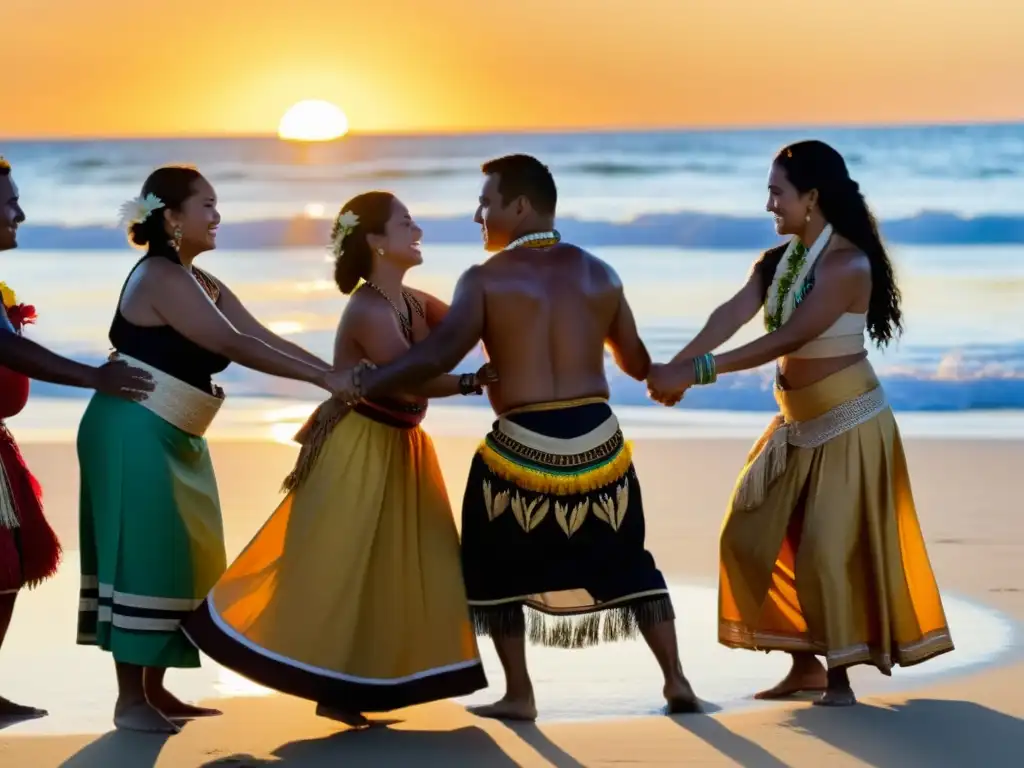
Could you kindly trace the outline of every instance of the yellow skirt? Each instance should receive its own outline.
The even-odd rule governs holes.
[[[731,502],[720,538],[719,640],[726,646],[768,651],[809,652],[825,656],[830,668],[866,663],[889,675],[893,665],[910,666],[954,649],[914,505],[904,451],[892,410],[886,405],[877,414],[816,447],[786,447],[785,471],[771,483],[762,502],[750,510]],[[819,419],[832,410],[881,387],[869,363],[862,361],[806,388],[776,392],[787,425]],[[748,460],[748,469],[768,437],[761,438]]]
[[[218,662],[263,685],[335,707],[368,712],[390,710],[427,701],[464,695],[486,687],[463,585],[457,532],[433,445],[423,429],[390,426],[355,412],[346,415],[329,435],[307,478],[289,494],[184,626],[192,642]]]

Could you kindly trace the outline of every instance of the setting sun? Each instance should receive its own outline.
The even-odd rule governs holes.
[[[308,100],[294,104],[281,118],[278,129],[280,139],[299,141],[330,141],[344,136],[348,130],[348,119],[342,110],[330,102],[318,100]]]

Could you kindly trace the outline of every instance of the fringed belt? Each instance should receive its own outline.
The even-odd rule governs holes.
[[[319,406],[301,427],[293,438],[301,447],[295,465],[282,484],[282,491],[293,492],[309,475],[332,431],[351,410],[379,423],[402,429],[412,429],[419,425],[425,417],[427,408],[425,403],[405,403],[396,400],[372,401],[364,399],[352,408],[336,398],[330,398]]]
[[[610,415],[607,420],[586,434],[571,438],[555,438],[528,429],[504,417],[499,418],[494,428],[481,444],[478,451],[485,464],[494,474],[524,490],[563,496],[587,493],[614,483],[625,475],[631,463],[631,446],[625,441],[615,415]]]
[[[747,511],[754,509],[762,504],[772,483],[786,471],[789,445],[799,448],[816,448],[875,417],[889,406],[883,388],[877,387],[872,390],[847,401],[812,419],[787,422],[781,413],[775,417],[754,448],[754,458],[748,462],[743,474],[739,479],[733,502],[733,509]]]
[[[111,361],[121,361],[146,371],[152,376],[155,386],[153,391],[140,404],[162,419],[190,435],[201,437],[205,434],[224,402],[223,392],[219,387],[215,388],[217,394],[207,393],[180,380],[148,364],[117,351],[110,356]]]

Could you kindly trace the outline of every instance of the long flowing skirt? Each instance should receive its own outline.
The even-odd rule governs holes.
[[[212,590],[204,603],[186,623],[186,631],[198,647],[214,659],[259,684],[335,707],[366,712],[390,710],[428,701],[464,695],[487,686],[469,618],[459,559],[458,535],[431,440],[422,429],[390,426],[353,411],[332,429],[307,477],[285,499]]]
[[[181,621],[198,606],[226,566],[222,522],[216,481],[206,441],[182,431],[139,404],[96,393],[85,412],[78,432],[78,455],[81,468],[80,512],[81,576],[78,644],[98,645],[113,654],[115,661],[154,667],[198,667],[199,654],[180,629]]]
[[[641,486],[631,459],[631,451],[607,402],[597,399],[532,405],[501,415],[475,455],[467,482],[462,513],[462,556],[468,596],[477,632],[494,637],[528,636],[532,642],[553,647],[577,648],[632,637],[647,626],[675,618],[666,583],[645,545],[645,521]]]
[[[737,507],[735,495],[722,530],[720,550],[719,639],[724,645],[757,650],[805,651],[825,656],[830,667],[869,663],[888,675],[893,665],[910,666],[954,649],[915,509],[903,447],[893,413],[881,397],[880,384],[865,360],[804,389],[776,391],[786,423],[812,425],[841,433],[814,447],[785,446],[785,470],[772,482],[762,502],[753,508]],[[745,472],[749,471],[769,438],[767,434],[754,449]],[[878,406],[865,413],[862,404],[875,400]]]

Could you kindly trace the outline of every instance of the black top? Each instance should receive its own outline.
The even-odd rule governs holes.
[[[152,326],[139,326],[128,321],[121,312],[121,301],[124,291],[122,287],[108,339],[116,350],[206,392],[214,393],[211,375],[224,371],[231,362],[228,358],[205,349],[187,338],[168,325]],[[215,304],[219,304],[220,292],[216,281],[200,269],[192,267],[193,275]],[[128,278],[141,263],[152,256],[146,256],[136,264]]]

